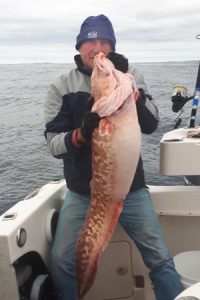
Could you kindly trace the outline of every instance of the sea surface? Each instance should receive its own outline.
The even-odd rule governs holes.
[[[0,164],[0,213],[2,213],[15,203],[21,200],[32,191],[52,180],[63,178],[63,170],[62,161],[51,156],[47,148],[46,141],[44,137],[43,104],[49,84],[58,76],[69,71],[73,66],[73,64],[16,64],[0,65],[0,151],[1,155]],[[173,129],[176,114],[172,112],[171,105],[171,96],[172,88],[176,85],[182,85],[187,87],[189,96],[193,94],[195,86],[198,67],[198,61],[192,61],[188,62],[142,63],[137,63],[134,65],[142,71],[149,91],[152,95],[160,111],[160,122],[157,131],[150,135],[143,135],[142,150],[147,184],[166,185],[181,185],[185,183],[182,177],[171,177],[161,176],[159,172],[159,143],[162,136],[165,132]],[[185,106],[185,111],[183,115],[183,125],[186,125],[190,116],[192,104],[189,101]]]

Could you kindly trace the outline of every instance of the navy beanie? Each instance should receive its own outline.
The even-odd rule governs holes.
[[[106,40],[111,43],[112,51],[115,51],[115,47],[116,41],[115,35],[112,24],[108,18],[105,15],[101,14],[102,15],[95,16],[91,16],[84,20],[84,21],[81,26],[79,35],[77,36],[76,40],[76,44],[75,46],[77,50],[78,50],[83,42],[93,39],[97,39]]]

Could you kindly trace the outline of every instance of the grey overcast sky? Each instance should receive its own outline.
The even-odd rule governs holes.
[[[196,39],[196,35],[200,34],[200,0],[106,0],[26,0],[1,0],[0,5],[0,22],[1,26],[0,35],[0,63],[32,63],[37,62],[68,63],[73,62],[73,57],[77,53],[74,47],[76,37],[79,31],[82,21],[90,15],[106,14],[112,22],[114,27],[117,40],[116,51],[124,54],[132,61],[140,62],[163,61],[200,60],[200,40]]]

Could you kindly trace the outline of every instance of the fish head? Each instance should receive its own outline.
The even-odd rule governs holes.
[[[91,77],[91,94],[94,98],[96,103],[99,99],[103,97],[106,97],[116,88],[117,84],[117,80],[113,77],[114,66],[112,62],[108,59],[106,57],[103,53],[100,52],[99,54],[95,56],[93,63],[93,71]]]

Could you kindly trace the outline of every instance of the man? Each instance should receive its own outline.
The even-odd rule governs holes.
[[[109,19],[103,15],[88,17],[83,23],[76,41],[76,48],[80,54],[75,56],[75,61],[77,68],[72,70],[68,75],[62,75],[55,83],[50,86],[45,104],[45,115],[46,129],[45,133],[50,151],[54,157],[63,159],[64,167],[64,173],[68,189],[67,194],[60,213],[52,254],[52,274],[55,286],[59,293],[60,299],[65,300],[77,300],[75,266],[75,250],[77,238],[85,217],[90,200],[91,160],[91,141],[93,129],[98,126],[100,118],[96,113],[86,112],[91,107],[90,92],[90,77],[92,72],[94,56],[101,52],[110,59],[119,70],[126,72],[128,67],[128,61],[122,55],[115,53],[116,40],[113,28]],[[169,254],[163,238],[159,223],[148,191],[145,187],[145,183],[142,159],[140,158],[134,179],[129,193],[124,202],[124,206],[119,221],[126,231],[134,240],[141,254],[146,265],[150,270],[150,275],[157,300],[173,300],[183,289],[175,270],[173,261]],[[159,118],[157,108],[147,93],[143,77],[137,69],[129,68],[128,72],[133,75],[140,93],[137,103],[137,109],[140,126],[143,133],[149,134],[156,130]]]

